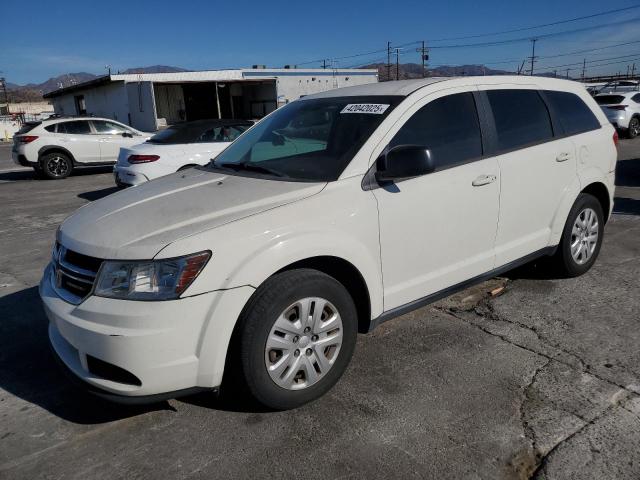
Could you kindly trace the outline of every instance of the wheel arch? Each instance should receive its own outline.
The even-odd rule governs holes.
[[[51,153],[60,153],[64,154],[69,157],[74,167],[77,163],[72,153],[67,149],[63,147],[55,145],[50,145],[42,147],[38,150],[38,163],[40,163],[42,156]]]
[[[604,216],[605,225],[608,219],[611,206],[610,194],[608,189],[604,183],[596,181],[596,182],[591,183],[582,189],[581,193],[589,194],[595,197],[599,202],[602,208]]]
[[[351,296],[355,304],[358,317],[358,331],[361,333],[368,333],[371,320],[371,302],[370,293],[366,282],[362,274],[351,262],[339,257],[326,255],[322,255],[299,260],[288,265],[275,272],[273,275],[286,271],[304,268],[314,269],[330,276],[342,284]]]

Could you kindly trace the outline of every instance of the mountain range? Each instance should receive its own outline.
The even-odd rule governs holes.
[[[24,85],[20,85],[7,82],[6,85],[11,102],[42,101],[42,95],[51,91],[91,80],[99,77],[99,75],[83,72],[65,74],[50,78],[42,83],[31,83]],[[186,69],[176,67],[160,65],[152,65],[154,66],[129,68],[123,71],[113,72],[112,73],[130,74],[145,73],[167,73],[187,71]]]

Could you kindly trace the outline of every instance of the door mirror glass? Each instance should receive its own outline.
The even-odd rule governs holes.
[[[427,147],[416,145],[400,145],[393,148],[379,158],[377,164],[376,180],[381,183],[388,182],[399,179],[419,176],[431,173],[435,170],[435,163],[431,152]]]

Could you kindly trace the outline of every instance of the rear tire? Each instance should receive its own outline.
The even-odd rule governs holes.
[[[43,155],[40,160],[40,167],[45,177],[51,179],[62,179],[68,177],[71,173],[73,169],[73,164],[70,158],[62,153],[54,152]]]
[[[229,357],[227,366],[234,370],[233,375],[257,402],[269,408],[279,410],[295,408],[318,398],[330,390],[346,370],[355,347],[357,332],[357,314],[353,300],[343,285],[332,277],[318,271],[309,269],[299,269],[276,274],[259,287],[245,307],[240,317],[236,332],[235,350]]]
[[[581,193],[576,200],[568,216],[558,248],[554,257],[554,265],[560,274],[567,277],[577,277],[587,272],[595,262],[599,253],[602,244],[604,232],[604,216],[601,204],[595,197],[589,194]]]
[[[628,126],[627,133],[628,138],[632,139],[637,137],[640,133],[640,119],[637,117],[633,117],[630,121]]]

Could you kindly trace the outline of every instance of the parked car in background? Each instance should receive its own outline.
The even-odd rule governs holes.
[[[183,169],[206,164],[221,152],[244,131],[254,124],[250,121],[216,119],[187,122],[175,125],[159,132],[144,143],[126,148],[121,149],[114,171],[114,178],[117,185],[122,186],[136,185]]]
[[[139,143],[151,135],[108,118],[84,117],[58,117],[42,121],[28,122],[13,136],[12,158],[16,164],[33,168],[38,175],[51,179],[62,179],[70,175],[74,168],[86,166],[111,165],[116,162],[120,148]]]
[[[578,83],[541,77],[485,76],[395,81],[344,88],[307,96],[281,107],[252,127],[206,166],[156,180],[85,205],[61,224],[39,290],[49,321],[49,340],[61,362],[95,393],[117,401],[151,401],[219,388],[225,377],[270,409],[294,408],[327,392],[340,378],[350,361],[358,332],[369,332],[385,321],[543,256],[558,275],[575,277],[589,271],[598,256],[613,203],[617,133],[592,97]]]
[[[636,138],[640,133],[640,92],[636,91],[619,92],[598,94],[594,97],[596,101],[600,106],[609,120],[621,133],[629,138]]]

